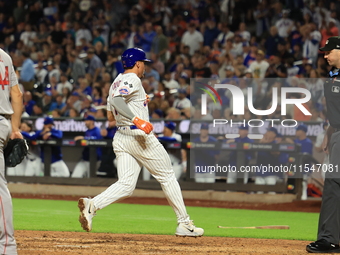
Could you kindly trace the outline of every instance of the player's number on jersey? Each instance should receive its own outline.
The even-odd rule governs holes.
[[[9,77],[8,70],[8,66],[6,66],[5,69],[5,73],[4,78],[1,73],[0,71],[0,83],[2,90],[4,90],[6,85],[9,85]]]

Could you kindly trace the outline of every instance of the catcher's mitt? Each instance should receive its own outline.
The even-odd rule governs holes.
[[[28,146],[25,139],[21,139],[17,138],[15,139],[10,139],[7,144],[6,148],[4,150],[5,165],[8,167],[14,167],[22,162],[22,161],[27,154],[28,152]]]

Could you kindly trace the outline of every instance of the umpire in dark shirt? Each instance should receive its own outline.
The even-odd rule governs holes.
[[[325,152],[330,154],[330,164],[326,173],[325,178],[321,209],[320,213],[318,231],[317,241],[306,246],[306,250],[311,253],[340,253],[339,243],[340,239],[340,175],[339,170],[340,158],[338,155],[340,152],[340,80],[339,72],[340,66],[340,37],[330,37],[326,42],[325,46],[319,49],[324,52],[324,57],[332,67],[332,69],[329,74],[330,77],[324,82],[324,94],[326,99],[327,109],[327,115],[330,125],[324,138],[322,146]]]

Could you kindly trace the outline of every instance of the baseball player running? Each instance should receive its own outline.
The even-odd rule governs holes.
[[[14,236],[12,203],[11,196],[7,187],[7,182],[5,178],[5,168],[3,151],[6,146],[8,139],[23,138],[19,130],[20,122],[23,106],[22,92],[20,90],[18,83],[17,77],[14,70],[10,56],[0,48],[0,126],[0,204],[0,254],[16,255],[17,253],[16,242]]]
[[[149,121],[149,114],[147,106],[147,98],[140,79],[143,77],[145,70],[144,62],[149,62],[143,50],[136,48],[129,48],[122,55],[122,61],[125,72],[117,76],[110,88],[108,99],[109,107],[116,120],[118,129],[113,141],[114,151],[117,157],[118,181],[110,186],[103,192],[92,199],[84,198],[80,198],[78,202],[78,206],[80,210],[80,215],[79,220],[83,229],[90,232],[92,228],[92,221],[96,211],[101,209],[114,202],[131,196],[135,187],[142,165],[144,165],[161,185],[166,197],[173,209],[177,217],[178,225],[176,231],[176,235],[181,236],[202,236],[205,231],[201,228],[197,228],[190,219],[185,207],[180,187],[177,181],[171,165],[170,159],[166,151],[152,132],[153,127]]]

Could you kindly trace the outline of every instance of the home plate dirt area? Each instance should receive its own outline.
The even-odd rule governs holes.
[[[118,234],[75,232],[30,231],[18,230],[15,233],[18,246],[18,255],[45,255],[64,254],[68,255],[79,254],[143,254],[245,254],[285,254],[289,255],[298,254],[307,254],[304,247],[310,242],[291,240],[265,239],[237,238],[219,237],[200,237],[196,238],[186,237],[180,237],[165,235]],[[192,206],[222,207],[227,208],[272,210],[293,211],[303,211],[318,212],[320,207],[320,201],[302,201],[285,204],[274,205],[227,202],[208,201],[186,200],[186,204]],[[166,199],[140,199],[129,198],[123,201],[127,203],[167,204]],[[35,196],[15,195],[14,193],[12,197],[30,198],[77,200],[79,198],[60,196]]]

